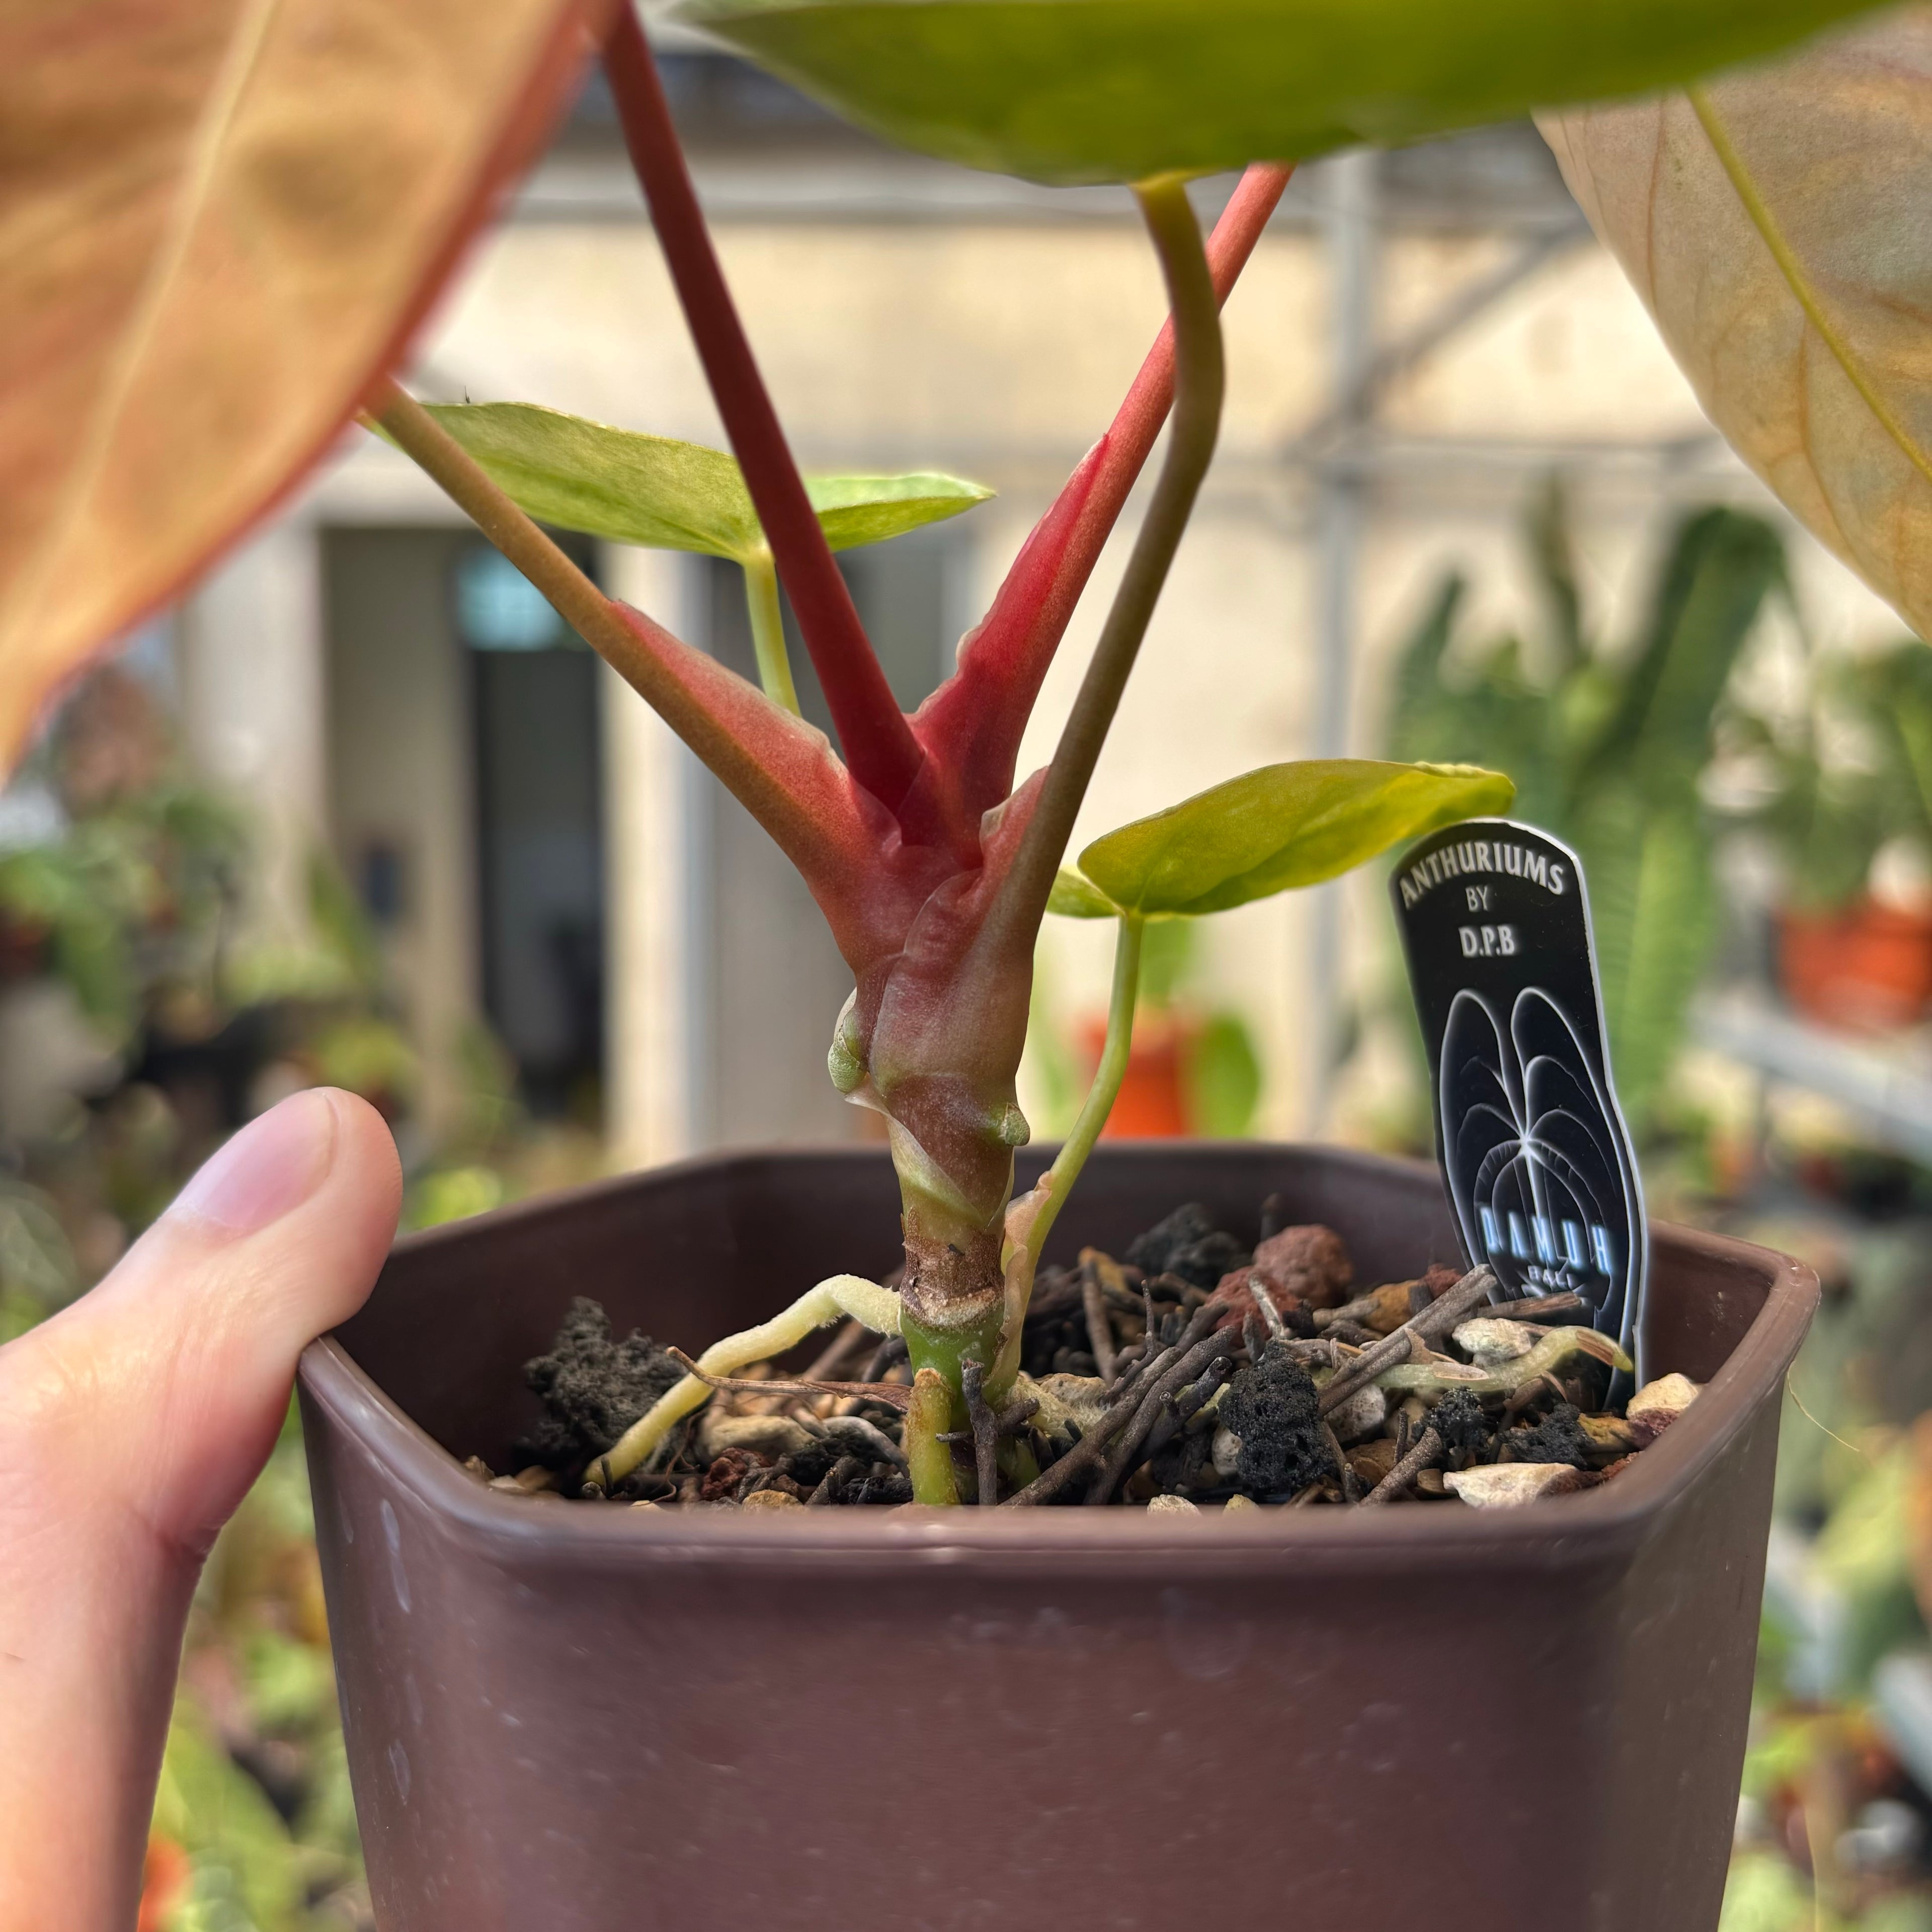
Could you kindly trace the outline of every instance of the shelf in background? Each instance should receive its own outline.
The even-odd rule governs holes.
[[[1802,1088],[1834,1102],[1856,1118],[1875,1142],[1894,1153],[1932,1162],[1932,1042],[1920,1032],[1864,1037],[1834,1031],[1799,1018],[1759,989],[1736,987],[1706,994],[1696,1003],[1692,1021],[1692,1039],[1774,1081]]]

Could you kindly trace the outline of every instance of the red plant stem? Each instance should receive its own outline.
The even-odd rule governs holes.
[[[863,826],[838,793],[850,782],[824,748],[824,741],[705,655],[677,642],[638,614],[607,598],[414,398],[384,378],[368,402],[368,415],[438,484],[582,637],[635,688],[772,836],[814,889],[850,875],[866,862]],[[815,743],[826,770],[801,761]]]
[[[1036,621],[1056,638],[1064,628],[1172,406],[1176,347],[1172,317],[1163,326],[1108,430],[1103,454],[1073,532],[1066,544],[1052,595]],[[1256,164],[1246,169],[1204,246],[1217,304],[1226,303],[1293,174],[1292,164]]]
[[[712,394],[791,601],[854,777],[890,810],[898,808],[912,787],[924,757],[877,660],[806,494],[722,272],[673,126],[655,62],[634,9],[625,4],[604,50],[604,60],[624,136]]]
[[[1171,316],[1156,338],[1110,428],[1108,455],[1094,491],[1095,500],[1125,496],[1173,404],[1175,362],[1174,323]],[[1246,169],[1204,246],[1217,304],[1225,304],[1286,189],[1292,173],[1292,164],[1256,164]],[[1096,515],[1096,502],[1089,502],[1088,516]]]
[[[959,672],[929,700],[914,722],[933,759],[959,788],[967,814],[986,810],[1010,790],[1021,738],[1047,670],[1080,596],[1172,404],[1175,347],[1171,321],[1164,325],[1107,432],[1085,457],[1021,550],[984,623],[963,654]],[[1205,246],[1216,303],[1226,302],[1292,174],[1289,166],[1257,164],[1246,171]]]

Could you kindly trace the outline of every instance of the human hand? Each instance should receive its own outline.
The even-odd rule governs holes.
[[[308,1342],[352,1315],[371,1288],[398,1222],[401,1179],[394,1144],[376,1112],[346,1093],[318,1089],[294,1096],[242,1130],[212,1158],[108,1276],[74,1305],[0,1350],[0,1932],[127,1932],[135,1920],[148,1826],[191,1593],[214,1537],[261,1469],[284,1419],[297,1357]]]

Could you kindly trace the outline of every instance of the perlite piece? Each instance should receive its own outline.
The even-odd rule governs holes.
[[[1479,1508],[1516,1508],[1550,1496],[1562,1494],[1580,1486],[1580,1472],[1565,1463],[1523,1463],[1481,1466],[1444,1475],[1444,1487],[1470,1506]]]
[[[1544,1337],[1544,1332],[1530,1323],[1503,1318],[1478,1318],[1462,1324],[1454,1332],[1453,1339],[1478,1364],[1486,1368],[1496,1366],[1528,1354]]]
[[[1627,1407],[1625,1419],[1646,1442],[1652,1441],[1678,1419],[1700,1393],[1699,1385],[1681,1373],[1672,1373],[1648,1383],[1633,1396]]]

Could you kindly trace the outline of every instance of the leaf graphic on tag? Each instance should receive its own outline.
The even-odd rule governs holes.
[[[1506,1286],[1533,1287],[1525,1278],[1527,1266],[1574,1274],[1574,1289],[1592,1305],[1597,1325],[1627,1341],[1627,1292],[1632,1256],[1640,1252],[1642,1229],[1607,1089],[1573,1020],[1548,993],[1533,987],[1518,994],[1505,1024],[1486,999],[1466,989],[1455,996],[1441,1048],[1442,1073],[1438,1094],[1444,1167],[1456,1215],[1475,1256],[1488,1259]]]

